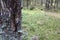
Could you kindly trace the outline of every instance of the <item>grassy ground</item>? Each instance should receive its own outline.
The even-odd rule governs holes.
[[[43,12],[39,10],[32,10],[34,11],[30,10],[22,10],[22,16],[23,16],[22,20],[22,24],[23,30],[27,33],[27,37],[26,35],[23,40],[31,40],[32,37],[37,36],[39,37],[39,40],[60,40],[60,19],[59,18],[55,18],[47,15]]]

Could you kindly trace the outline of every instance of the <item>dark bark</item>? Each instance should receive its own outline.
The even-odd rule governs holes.
[[[21,30],[21,20],[22,20],[22,17],[21,17],[21,0],[2,0],[4,5],[4,10],[3,7],[0,9],[0,13],[4,15],[0,15],[0,17],[2,17],[2,19],[0,18],[0,24],[2,23],[3,24],[5,23],[6,24],[6,27],[4,26],[3,29],[2,29],[4,32],[2,36],[3,37],[2,40],[22,40],[20,39],[21,37],[20,37],[22,33],[20,31]],[[9,37],[9,39],[7,39],[7,36]],[[10,17],[8,16],[9,13]],[[0,1],[0,4],[1,4],[1,1]],[[12,39],[10,39],[11,37]],[[1,26],[2,27],[3,25]],[[1,20],[3,20],[1,21]],[[6,35],[8,35],[6,36]],[[7,20],[8,19],[8,20]],[[3,23],[2,22],[3,22]],[[14,37],[14,38],[13,38]],[[15,39],[16,38],[16,39]]]

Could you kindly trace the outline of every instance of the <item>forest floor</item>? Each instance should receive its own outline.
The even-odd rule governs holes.
[[[44,12],[48,15],[49,15],[53,17],[60,18],[60,13],[52,12]]]
[[[60,14],[58,13],[51,12],[47,12],[39,10],[30,10],[26,9],[28,10],[23,9],[22,12],[22,27],[24,31],[25,33],[26,31],[26,36],[22,39],[25,40],[30,40],[36,36],[40,37],[39,38],[39,40],[60,40]]]

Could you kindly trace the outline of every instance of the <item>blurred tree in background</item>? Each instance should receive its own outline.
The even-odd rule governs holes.
[[[35,8],[39,8],[42,9],[40,8],[47,9],[59,9],[60,7],[60,0],[25,0],[21,1],[23,2],[23,7],[28,9],[33,8],[33,9]]]

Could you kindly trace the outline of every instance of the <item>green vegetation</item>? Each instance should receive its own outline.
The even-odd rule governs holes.
[[[22,10],[22,17],[23,15],[22,22],[22,26],[24,31],[28,33],[29,34],[25,37],[24,38],[23,40],[31,40],[32,37],[37,35],[38,37],[39,35],[39,40],[60,40],[60,19],[56,18],[46,15],[47,14],[42,11],[38,10],[32,10],[34,11],[28,10]]]

